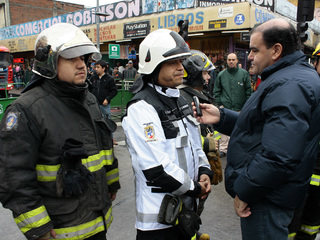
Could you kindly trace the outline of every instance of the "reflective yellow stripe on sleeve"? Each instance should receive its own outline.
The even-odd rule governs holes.
[[[113,151],[112,149],[110,150],[103,150],[101,151],[97,154],[90,156],[86,159],[82,159],[82,164],[86,166],[89,170],[89,171],[94,172],[98,171],[103,167],[107,165],[112,165],[113,163]],[[61,166],[61,164],[53,165],[43,165],[39,164],[36,166],[37,176],[37,180],[43,182],[51,182],[56,181],[57,173]]]
[[[91,221],[77,226],[65,228],[54,229],[57,235],[57,239],[66,240],[82,240],[105,230],[105,225],[106,225],[108,229],[111,224],[113,220],[112,212],[112,208],[110,207],[107,212],[105,216],[101,216]]]
[[[218,131],[214,131],[214,138],[217,140],[221,139],[221,135]]]
[[[107,184],[110,185],[115,182],[118,181],[119,181],[119,169],[117,168],[115,169],[114,169],[106,173]]]
[[[196,234],[190,239],[192,240],[196,240]]]
[[[204,147],[204,138],[201,134],[201,144],[203,150]]]
[[[301,231],[309,235],[313,235],[318,233],[319,231],[320,226],[315,226],[305,225],[301,225],[300,231]]]
[[[313,174],[311,178],[310,184],[316,186],[320,186],[320,175]]]
[[[22,214],[17,217],[14,219],[15,221],[22,233],[25,233],[30,230],[34,228],[37,228],[42,226],[51,221],[50,217],[49,217],[45,207],[43,206],[41,206],[38,208]]]
[[[294,239],[296,235],[295,231],[294,233],[289,234],[288,236],[288,240],[294,240]]]

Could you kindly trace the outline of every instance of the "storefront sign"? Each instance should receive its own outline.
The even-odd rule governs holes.
[[[222,18],[233,17],[233,7],[222,7],[224,8],[219,8],[218,14],[218,18]]]
[[[124,38],[134,38],[143,37],[147,36],[150,32],[150,21],[144,21],[142,22],[138,22],[134,23],[124,24],[123,33]]]
[[[274,0],[199,0],[198,3],[198,7],[199,7],[217,6],[232,3],[234,3],[245,2],[245,1],[256,4],[257,5],[267,9],[273,12],[274,10]]]
[[[241,33],[240,37],[241,35],[241,41],[244,42],[250,42],[250,36],[249,32],[245,32]]]
[[[226,28],[227,24],[227,20],[225,19],[221,19],[223,20],[213,20],[209,21],[209,29],[215,29]]]
[[[119,59],[120,57],[120,45],[118,44],[109,44],[109,58],[112,59]]]
[[[245,16],[243,14],[240,14],[236,15],[236,16],[234,20],[235,24],[238,25],[242,25],[243,24],[245,20]]]

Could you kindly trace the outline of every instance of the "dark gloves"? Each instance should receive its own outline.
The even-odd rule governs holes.
[[[61,166],[57,174],[57,194],[61,197],[63,193],[67,197],[75,196],[75,197],[79,196],[88,188],[90,184],[93,179],[93,175],[82,163],[81,159],[89,157],[88,156],[86,149],[82,148],[83,143],[73,139],[67,139],[62,149],[64,150],[61,157]]]

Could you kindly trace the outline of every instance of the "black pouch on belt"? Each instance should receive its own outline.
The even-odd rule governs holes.
[[[88,157],[87,151],[82,147],[83,143],[78,141],[74,139],[67,139],[63,147],[62,146],[63,152],[61,158],[61,166],[57,174],[57,195],[62,196],[63,194],[67,197],[75,196],[76,197],[81,195],[89,186],[93,179],[93,175],[82,163],[82,159]]]
[[[176,225],[179,214],[182,208],[182,202],[178,197],[167,194],[166,194],[162,201],[159,212],[157,221],[160,223],[168,225]]]

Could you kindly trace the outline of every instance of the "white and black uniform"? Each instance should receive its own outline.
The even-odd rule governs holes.
[[[165,195],[169,193],[181,196],[187,208],[192,209],[195,203],[194,198],[199,195],[201,191],[201,187],[198,179],[201,174],[207,174],[210,178],[212,174],[205,154],[202,150],[200,137],[196,123],[191,120],[191,110],[188,106],[186,100],[180,96],[179,90],[155,86],[155,90],[150,84],[137,93],[129,103],[127,113],[123,118],[122,125],[124,130],[129,151],[131,155],[133,168],[135,173],[136,195],[136,228],[140,230],[154,230],[168,228],[169,226],[158,223],[157,218],[162,200]]]

